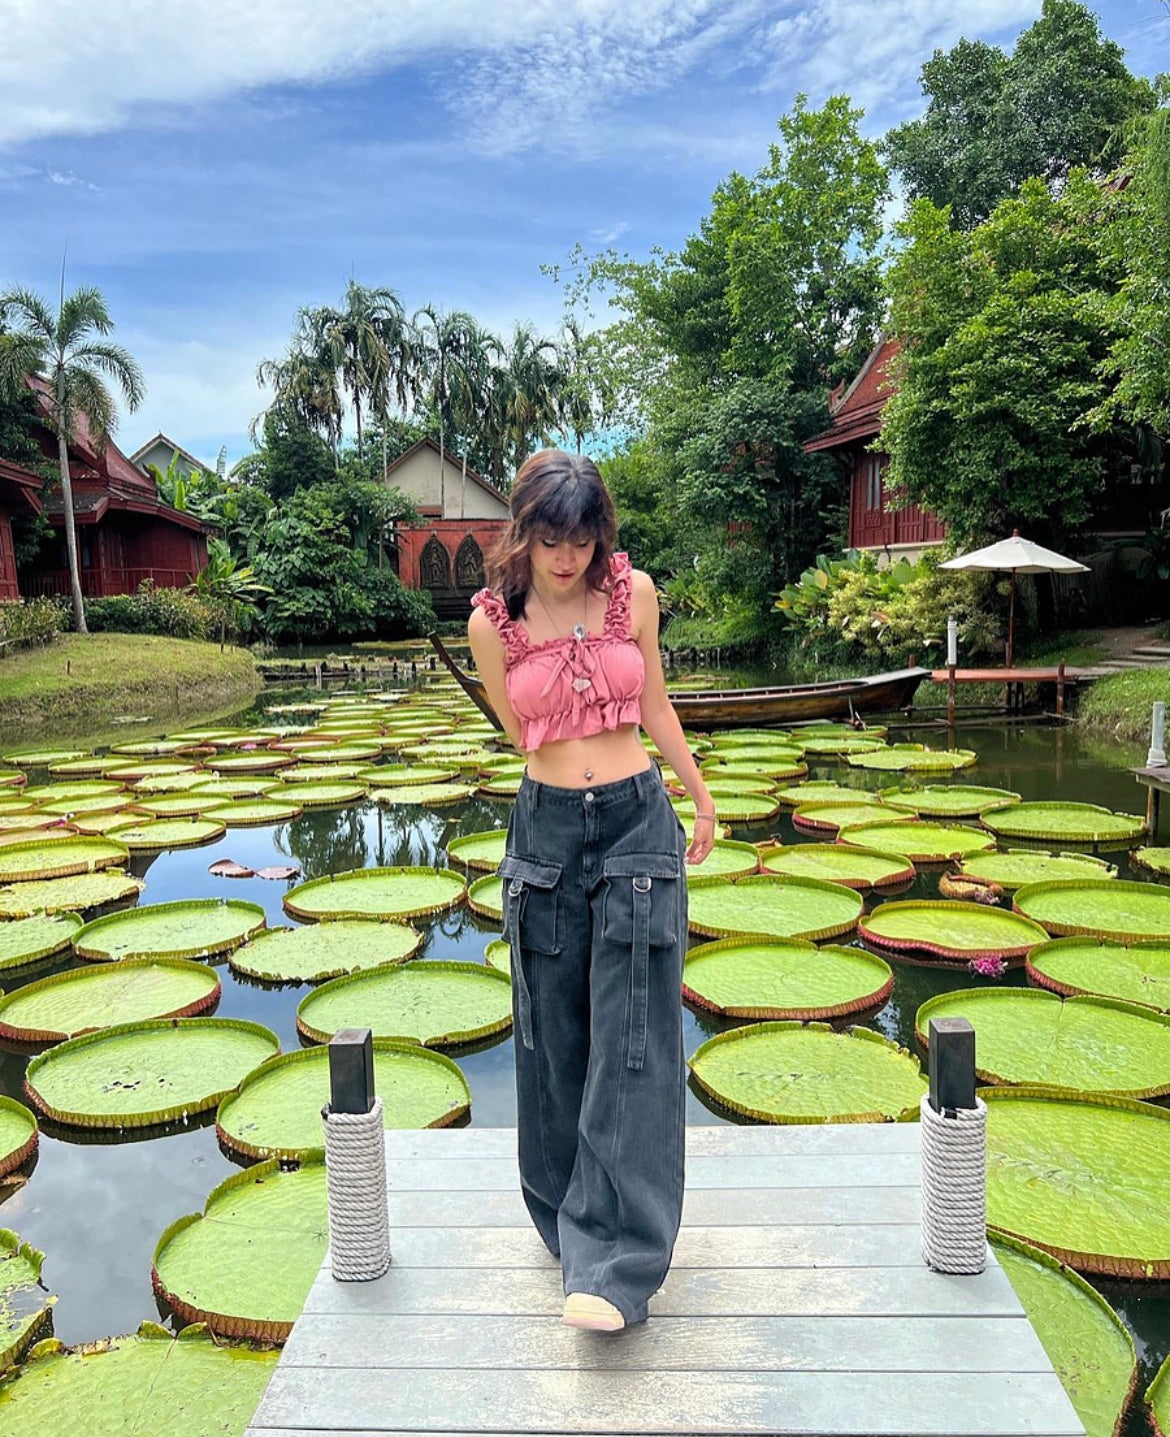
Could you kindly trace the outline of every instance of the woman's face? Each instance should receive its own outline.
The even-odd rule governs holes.
[[[534,576],[543,587],[553,592],[571,593],[579,583],[592,560],[596,549],[596,540],[591,538],[537,535],[529,541],[529,558]]]

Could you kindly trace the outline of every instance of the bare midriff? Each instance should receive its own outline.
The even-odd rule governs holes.
[[[548,741],[527,754],[527,773],[532,780],[558,787],[587,789],[594,786],[617,781],[649,768],[653,761],[638,737],[638,725],[625,723],[617,728],[587,737]]]

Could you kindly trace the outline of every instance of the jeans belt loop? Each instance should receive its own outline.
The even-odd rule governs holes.
[[[523,1046],[528,1049],[534,1049],[531,1015],[530,995],[523,967],[519,929],[519,922],[523,893],[523,881],[514,877],[509,882],[507,897],[509,908],[509,942],[511,950],[510,960],[512,969],[516,975],[517,995],[517,1014]]]
[[[632,880],[633,888],[633,942],[631,976],[631,1019],[627,1067],[640,1070],[643,1066],[646,1037],[648,993],[649,926],[652,897],[652,879],[647,875],[635,875]]]

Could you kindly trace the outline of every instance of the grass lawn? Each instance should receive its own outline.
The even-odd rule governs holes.
[[[1170,667],[1158,667],[1121,672],[1098,679],[1079,701],[1077,715],[1079,724],[1090,731],[1140,743],[1148,743],[1153,702],[1160,700],[1170,704]]]
[[[45,647],[22,650],[0,660],[0,730],[6,741],[17,730],[85,729],[94,733],[107,729],[115,718],[128,715],[187,719],[247,704],[262,685],[249,652],[229,647],[221,654],[218,644],[153,636],[103,632],[86,636],[67,633]]]

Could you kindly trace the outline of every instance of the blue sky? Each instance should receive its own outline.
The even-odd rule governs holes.
[[[0,285],[19,283],[55,297],[63,245],[68,241],[67,287],[95,283],[107,296],[117,335],[144,367],[149,393],[137,413],[124,414],[116,435],[128,453],[160,428],[210,463],[224,444],[231,463],[250,448],[246,427],[266,402],[254,379],[258,360],[284,352],[298,306],[339,302],[348,277],[396,288],[409,310],[427,302],[465,309],[503,333],[519,318],[552,331],[561,313],[561,294],[538,266],[562,260],[576,242],[645,256],[653,245],[676,249],[704,213],[714,186],[732,168],[750,171],[762,164],[778,118],[802,89],[814,105],[842,90],[865,108],[868,134],[922,111],[917,71],[933,50],[966,35],[1006,45],[1040,13],[1040,0],[510,0],[249,0],[0,0]],[[1160,0],[1100,0],[1096,13],[1139,74],[1170,70],[1170,9]]]

